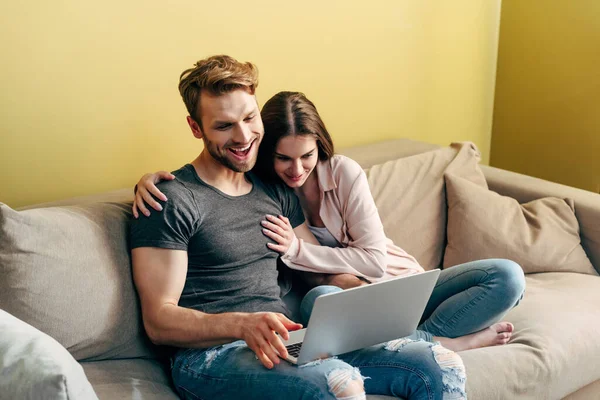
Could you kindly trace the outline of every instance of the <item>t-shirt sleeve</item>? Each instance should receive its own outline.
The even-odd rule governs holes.
[[[179,182],[175,180],[158,184],[159,189],[167,196],[168,201],[157,200],[163,208],[162,212],[149,208],[151,214],[148,218],[142,214],[136,219],[132,218],[130,225],[130,248],[147,247],[153,247],[178,250],[187,250],[189,241],[194,234],[198,219],[198,211],[192,193]]]
[[[282,205],[283,215],[288,218],[292,227],[295,228],[305,222],[304,214],[300,205],[299,200],[293,190],[286,186],[282,185],[280,186],[283,191],[283,198]]]

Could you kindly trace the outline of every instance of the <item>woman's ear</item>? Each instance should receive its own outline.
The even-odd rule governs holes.
[[[198,139],[202,139],[203,138],[203,134],[202,129],[198,123],[190,116],[187,116],[186,118],[189,126],[192,131],[193,135]]]

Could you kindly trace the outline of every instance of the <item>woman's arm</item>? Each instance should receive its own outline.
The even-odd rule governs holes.
[[[338,160],[344,164],[338,166],[340,170],[336,177],[338,195],[342,206],[342,215],[334,216],[343,220],[347,235],[351,238],[347,247],[333,248],[313,244],[305,240],[299,235],[291,240],[288,247],[282,252],[278,249],[282,255],[282,261],[292,269],[303,271],[333,274],[347,273],[366,278],[379,278],[385,273],[387,262],[387,241],[377,209],[369,188],[367,178],[360,166],[350,159]]]

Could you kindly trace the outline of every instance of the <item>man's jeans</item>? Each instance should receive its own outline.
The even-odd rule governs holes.
[[[280,399],[284,400],[305,399],[342,399],[339,395],[352,380],[364,380],[365,392],[369,394],[381,394],[413,400],[464,399],[465,376],[462,361],[459,356],[436,344],[420,341],[400,339],[342,355],[338,357],[314,362],[301,366],[295,366],[283,360],[271,370],[264,367],[242,340],[208,349],[181,349],[172,360],[172,375],[176,389],[183,399]],[[365,399],[363,394],[344,398],[349,399]]]
[[[442,270],[426,307],[418,329],[410,338],[433,342],[433,336],[454,338],[482,330],[497,322],[511,309],[518,304],[523,295],[525,288],[525,281],[523,272],[520,266],[513,261],[502,259],[487,259],[466,263]],[[303,299],[300,307],[303,323],[307,322],[317,297],[324,294],[340,291],[336,286],[320,286],[309,291]]]

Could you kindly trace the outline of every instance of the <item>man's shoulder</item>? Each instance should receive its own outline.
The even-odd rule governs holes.
[[[189,204],[195,200],[195,194],[200,186],[193,175],[193,166],[187,164],[172,172],[176,179],[162,181],[157,184],[156,185],[162,193],[166,195],[170,202],[172,201],[179,202],[180,199],[185,204]]]

